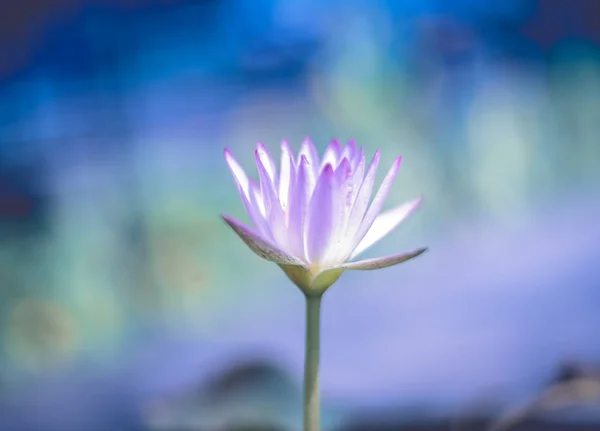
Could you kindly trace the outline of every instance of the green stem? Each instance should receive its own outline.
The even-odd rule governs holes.
[[[306,296],[306,333],[305,356],[304,383],[304,431],[319,431],[320,425],[319,377],[320,336],[320,312],[321,296]]]

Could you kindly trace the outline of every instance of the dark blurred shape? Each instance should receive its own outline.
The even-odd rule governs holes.
[[[243,424],[229,426],[224,430],[228,431],[286,431],[286,429],[271,424],[265,423],[260,423],[256,424]]]
[[[476,51],[477,38],[469,24],[458,20],[453,17],[441,16],[436,16],[432,17],[425,17],[419,21],[419,30],[422,46],[421,51],[430,52],[438,56],[442,64],[448,66],[456,66],[473,61]]]
[[[20,167],[6,166],[10,163],[2,163],[0,158],[0,225],[10,221],[11,227],[15,227],[15,223],[23,227],[27,226],[30,227],[38,226],[43,216],[47,197],[42,194],[39,185],[41,181],[40,174],[40,166],[18,166]]]
[[[274,41],[268,41],[261,45],[251,49],[240,58],[241,69],[245,72],[245,78],[258,82],[280,78],[287,78],[295,76],[305,72],[306,64],[306,59],[310,57],[314,51],[315,47],[311,41],[304,41],[300,40],[282,44]]]
[[[114,378],[103,376],[89,376],[82,370],[81,376],[59,379],[59,381],[40,380],[39,384],[32,384],[27,391],[18,394],[12,393],[10,399],[5,392],[0,400],[0,429],[9,431],[105,431],[109,430],[138,431],[146,430],[141,420],[134,396],[121,376]]]
[[[56,26],[72,19],[85,10],[99,7],[125,10],[147,8],[159,6],[167,6],[186,2],[184,0],[64,0],[27,0],[16,2],[3,2],[0,6],[0,60],[0,78],[30,63],[31,57]],[[204,0],[205,3],[214,0]]]
[[[553,48],[564,41],[571,42],[600,44],[600,24],[598,20],[600,13],[600,2],[593,0],[575,0],[567,2],[548,0],[538,0],[536,9],[529,20],[522,26],[522,33],[533,40],[540,46],[545,49]]]
[[[587,418],[591,418],[599,430],[598,420],[600,395],[600,374],[597,368],[575,362],[567,362],[561,366],[546,388],[528,402],[516,406],[499,416],[489,428],[489,431],[503,431],[515,429],[517,425],[531,418],[542,415],[547,416],[554,413],[559,414],[561,418],[576,417],[578,423],[585,423]]]
[[[579,362],[566,362],[560,366],[555,375],[551,379],[549,383],[551,387],[556,384],[567,383],[579,379],[596,379],[600,381],[600,366],[596,365],[577,363]]]
[[[8,182],[2,178],[0,178],[0,217],[17,218],[24,218],[29,214],[34,206],[33,199],[26,194],[18,190]]]
[[[487,429],[485,421],[474,422],[457,428],[452,426],[450,421],[446,421],[415,423],[407,423],[402,421],[394,422],[390,421],[384,422],[376,421],[357,421],[351,424],[338,429],[337,431],[483,431]],[[589,424],[553,423],[542,421],[526,421],[509,429],[511,431],[596,431],[600,430],[600,426]]]
[[[151,429],[170,430],[199,430],[203,431],[224,430],[249,430],[274,431],[285,430],[297,419],[291,418],[300,405],[300,390],[285,371],[268,359],[250,358],[241,362],[228,365],[205,384],[189,390],[181,395],[164,399],[150,408],[148,412],[148,422]]]
[[[293,398],[296,394],[297,390],[289,375],[280,368],[267,359],[252,359],[231,366],[213,379],[205,389],[207,400],[211,403],[223,403],[235,396],[243,396],[251,394],[260,394],[261,392],[275,400],[280,399]]]

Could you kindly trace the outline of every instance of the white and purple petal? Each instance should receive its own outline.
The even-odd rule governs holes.
[[[351,183],[351,168],[349,160],[344,157],[334,173],[333,188],[333,203],[332,212],[333,222],[331,235],[327,250],[321,264],[327,266],[336,263],[343,250],[344,244],[344,233],[348,216],[352,190]]]
[[[384,257],[367,259],[353,262],[349,262],[326,269],[329,270],[343,269],[346,270],[372,270],[384,268],[399,264],[416,257],[427,251],[427,246],[413,251]]]
[[[350,161],[352,161],[357,151],[356,142],[352,139],[347,142],[347,143],[343,150],[342,150],[340,158],[342,158],[340,159],[346,158]]]
[[[314,178],[318,177],[319,171],[319,166],[320,162],[318,152],[316,148],[310,139],[307,138],[302,142],[300,150],[298,154],[298,158],[297,162],[299,166],[303,155],[305,156],[310,167]]]
[[[313,181],[312,167],[309,166],[308,158],[302,154],[293,188],[290,196],[288,212],[289,222],[288,226],[291,251],[297,256],[306,257],[304,243],[305,230],[309,201],[312,190],[311,180]]]
[[[351,204],[348,210],[351,211],[354,205],[360,189],[364,177],[366,161],[364,155],[362,148],[360,149],[358,161],[351,161],[352,178],[351,179],[352,188],[351,199]]]
[[[330,164],[334,169],[339,165],[340,159],[341,150],[339,141],[337,139],[333,139],[330,143],[326,148],[322,158],[320,167],[321,171],[327,164]]]
[[[369,204],[376,175],[377,168],[379,164],[380,156],[380,151],[378,148],[367,170],[365,177],[360,186],[348,218],[345,234],[344,247],[346,254],[345,258],[349,257],[355,245],[355,238],[360,227]]]
[[[251,220],[258,232],[267,238],[272,238],[269,226],[264,209],[264,205],[262,205],[262,197],[256,195],[258,186],[253,181],[248,179],[243,169],[237,162],[229,150],[225,148],[225,154],[226,162],[229,167],[238,188],[239,193],[245,208]]]
[[[225,158],[229,169],[240,190],[245,196],[249,198],[250,188],[250,184],[249,179],[241,165],[236,161],[231,152],[228,148],[225,148],[224,153]]]
[[[420,205],[422,201],[421,196],[418,199],[404,203],[390,210],[378,215],[368,232],[352,253],[350,257],[352,259],[370,247],[388,234],[411,215]]]
[[[248,226],[232,217],[227,215],[221,215],[224,220],[248,246],[251,250],[259,256],[267,260],[274,262],[278,264],[287,265],[303,266],[305,264],[299,259],[285,251],[265,238]]]
[[[259,142],[255,151],[255,153],[262,163],[269,177],[276,188],[278,187],[279,179],[277,173],[277,168],[273,158],[267,148],[263,144]]]
[[[283,211],[277,194],[276,187],[268,173],[268,169],[263,163],[263,158],[258,148],[255,152],[257,167],[259,172],[261,192],[264,200],[267,217],[268,222],[273,240],[283,249],[289,248],[289,237],[287,227],[285,223],[285,215]]]
[[[294,161],[292,152],[287,141],[283,141],[281,145],[281,159],[279,177],[279,189],[278,191],[280,204],[284,212],[287,210],[293,185],[296,175],[295,161]]]
[[[362,240],[374,222],[377,216],[378,216],[390,190],[394,180],[398,172],[401,161],[401,157],[398,157],[395,161],[383,180],[381,185],[363,219],[354,239],[354,246],[358,245]]]
[[[333,205],[334,199],[334,174],[333,167],[329,164],[324,167],[318,179],[313,193],[310,200],[305,237],[304,235],[306,256],[311,264],[316,265],[320,262],[324,255],[333,233],[333,227],[335,222],[334,217]]]

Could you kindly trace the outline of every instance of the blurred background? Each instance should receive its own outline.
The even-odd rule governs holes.
[[[371,155],[380,146],[385,165],[400,153],[404,161],[387,205],[424,195],[424,205],[412,218],[366,254],[377,256],[428,245],[429,253],[404,265],[370,273],[346,273],[323,299],[321,367],[324,431],[483,429],[495,418],[517,430],[600,430],[600,2],[593,0],[330,0],[4,0],[0,7],[0,424],[1,430],[300,430],[304,319],[303,297],[276,266],[256,258],[218,218],[222,211],[246,221],[244,210],[222,155],[227,146],[253,175],[253,145],[262,140],[276,155],[285,137],[296,150],[307,135],[322,149],[331,138],[356,139]]]

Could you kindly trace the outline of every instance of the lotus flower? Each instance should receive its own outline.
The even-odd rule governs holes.
[[[307,295],[320,295],[339,278],[345,270],[371,270],[395,265],[420,255],[426,248],[385,257],[354,261],[353,259],[381,239],[407,218],[420,204],[421,198],[400,205],[381,214],[381,209],[399,169],[401,157],[396,158],[373,199],[371,198],[380,157],[379,149],[367,167],[363,148],[358,148],[353,140],[342,148],[337,140],[331,141],[320,160],[315,146],[308,139],[303,142],[296,157],[285,140],[281,145],[281,160],[279,169],[266,147],[259,142],[255,151],[259,179],[258,183],[249,178],[229,150],[225,148],[225,159],[234,178],[246,210],[253,224],[253,228],[227,215],[223,215],[224,220],[256,254],[265,259],[277,263],[294,283]]]

